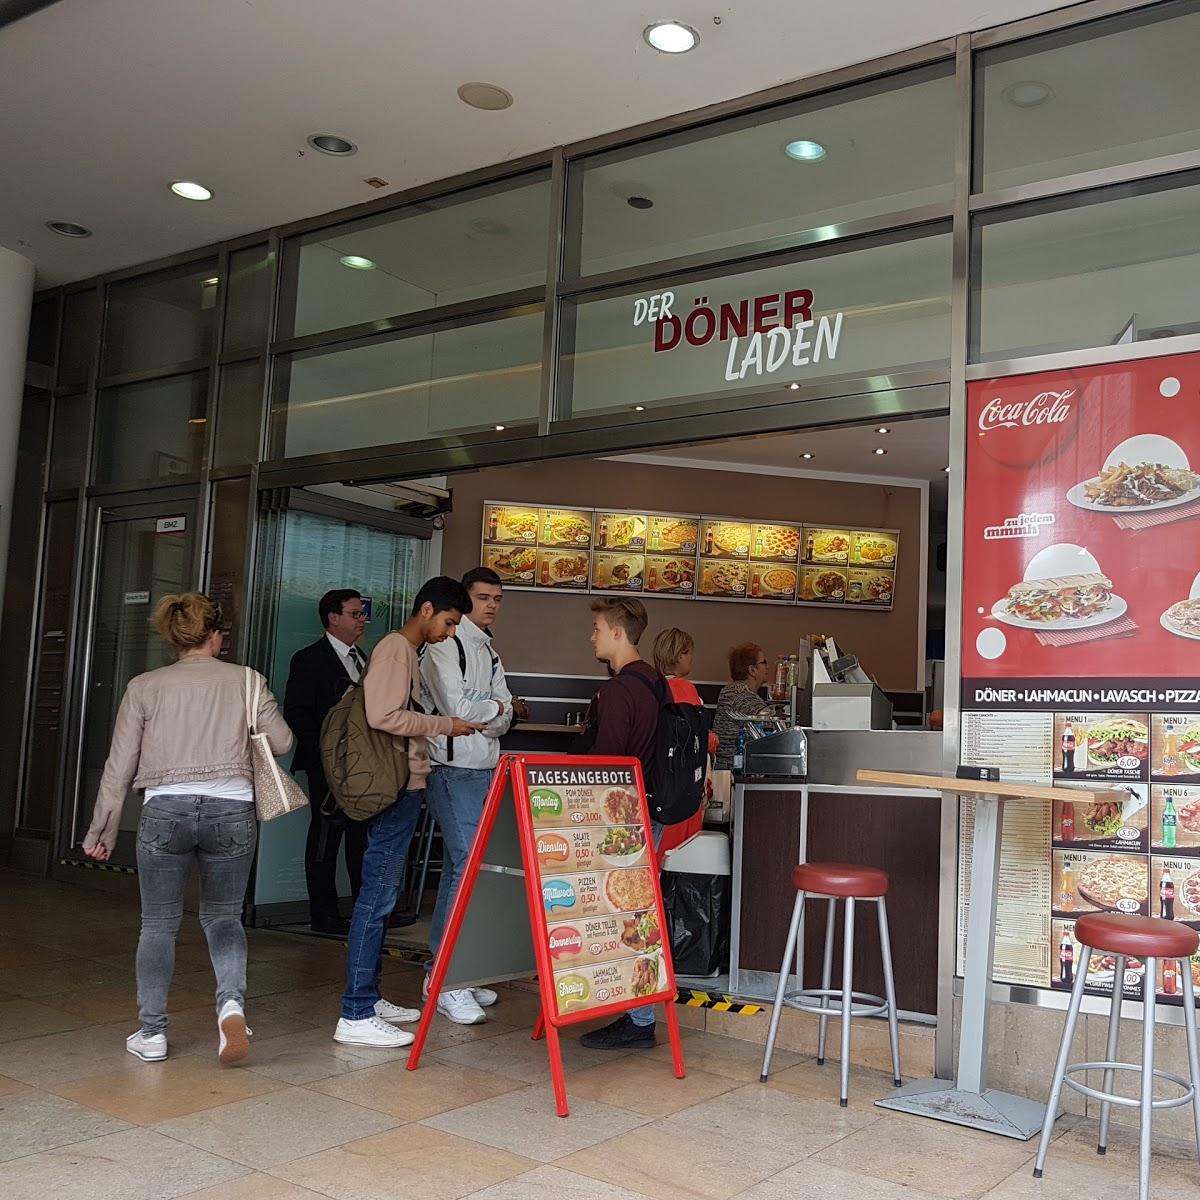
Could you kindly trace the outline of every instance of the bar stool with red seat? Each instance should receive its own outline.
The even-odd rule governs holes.
[[[824,1064],[828,1019],[839,1011],[829,1005],[832,998],[840,999],[841,1027],[841,1060],[840,1105],[847,1106],[851,1018],[865,1016],[887,1015],[895,1086],[901,1084],[895,992],[885,898],[891,883],[886,871],[870,866],[834,863],[805,863],[794,868],[793,882],[797,892],[780,972],[760,1080],[766,1081],[784,1005],[819,1016],[818,1065]],[[877,903],[885,997],[853,991],[854,908],[858,900]],[[827,899],[828,905],[821,988],[786,991],[789,970],[794,954],[797,978],[801,970],[802,928],[806,899]],[[831,988],[834,932],[838,900],[844,901],[843,966],[841,989]]]
[[[1197,1050],[1196,1009],[1191,960],[1200,942],[1200,935],[1188,927],[1167,919],[1100,913],[1081,916],[1075,923],[1077,969],[1033,1173],[1041,1179],[1064,1083],[1082,1095],[1101,1101],[1098,1153],[1106,1153],[1111,1109],[1114,1104],[1140,1109],[1140,1200],[1149,1200],[1152,1111],[1192,1103],[1198,1150],[1200,1146],[1200,1058]],[[1093,951],[1116,957],[1105,1060],[1099,1062],[1067,1063]],[[1158,963],[1176,961],[1183,980],[1183,1010],[1189,1065],[1189,1079],[1154,1067],[1154,1018]],[[1138,1065],[1116,1061],[1126,958],[1136,958],[1144,962],[1142,1062]],[[1112,1090],[1115,1071],[1141,1071],[1140,1098],[1123,1097]],[[1182,1088],[1182,1095],[1152,1099],[1156,1077]],[[1070,1076],[1103,1070],[1102,1088],[1094,1088]]]

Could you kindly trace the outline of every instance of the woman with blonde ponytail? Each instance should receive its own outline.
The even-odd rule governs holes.
[[[123,803],[130,788],[145,792],[135,843],[143,914],[136,963],[140,1029],[126,1040],[129,1052],[148,1062],[167,1057],[167,996],[174,968],[175,940],[182,917],[185,892],[194,867],[199,869],[200,916],[215,973],[219,1060],[228,1064],[246,1057],[249,1033],[245,1023],[246,943],[241,917],[257,836],[246,698],[246,669],[220,659],[225,621],[219,603],[198,592],[162,596],[151,619],[151,626],[179,657],[174,664],[136,677],[128,684],[119,709],[91,823],[83,844],[84,853],[96,861],[108,861],[117,842]],[[277,757],[288,752],[295,741],[262,677],[255,723]]]

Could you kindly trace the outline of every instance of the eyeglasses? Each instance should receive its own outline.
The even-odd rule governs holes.
[[[760,667],[763,666],[768,665],[767,661],[765,658],[757,661],[755,665]]]
[[[346,612],[341,615],[348,617],[354,620],[360,620],[369,621],[369,618],[365,612],[361,610]]]

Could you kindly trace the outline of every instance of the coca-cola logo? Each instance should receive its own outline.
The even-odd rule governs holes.
[[[549,935],[549,950],[554,957],[577,953],[582,950],[583,942],[582,934],[575,928],[568,926],[553,929]]]
[[[1075,388],[1062,391],[1046,390],[1026,400],[1006,401],[998,396],[987,402],[980,413],[978,424],[980,431],[987,432],[996,429],[1061,424],[1067,421],[1073,411],[1069,399],[1075,395]]]

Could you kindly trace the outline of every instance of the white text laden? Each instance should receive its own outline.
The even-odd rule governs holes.
[[[743,380],[752,375],[772,374],[787,365],[797,368],[819,363],[824,359],[836,360],[844,314],[839,311],[832,319],[827,316],[797,322],[794,328],[779,326],[750,335],[740,356],[738,347],[741,340],[738,336],[731,337],[725,369],[725,380],[731,382]]]

